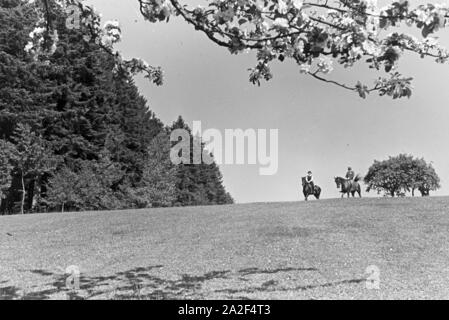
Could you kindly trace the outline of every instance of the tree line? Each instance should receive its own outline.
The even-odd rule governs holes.
[[[225,190],[219,168],[215,163],[208,165],[173,165],[170,160],[170,134],[172,130],[182,128],[189,130],[181,116],[170,126],[163,124],[149,108],[146,99],[140,95],[130,74],[115,70],[116,65],[113,57],[105,52],[98,43],[83,41],[85,34],[80,30],[66,28],[66,13],[62,11],[54,12],[54,22],[58,32],[58,45],[52,56],[38,57],[24,50],[39,16],[31,6],[23,5],[21,0],[7,0],[0,3],[0,18],[2,24],[0,38],[0,213],[5,214],[50,211],[70,211],[222,204],[232,203],[233,199]]]

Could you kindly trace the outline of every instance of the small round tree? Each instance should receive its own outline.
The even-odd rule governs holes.
[[[387,160],[381,161],[376,160],[369,170],[363,181],[368,185],[367,191],[373,190],[377,190],[378,193],[385,192],[393,197],[402,193],[402,191],[409,192],[414,196],[416,188],[420,191],[423,196],[428,196],[432,190],[436,190],[440,188],[440,180],[432,164],[427,164],[424,159],[415,158],[410,155],[400,154],[399,156],[391,157]]]

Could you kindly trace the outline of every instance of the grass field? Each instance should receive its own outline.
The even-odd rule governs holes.
[[[59,299],[74,298],[97,299],[305,299],[438,299],[449,299],[449,198],[351,199],[290,203],[253,204],[217,207],[184,208],[110,212],[51,214],[0,217],[0,299]],[[66,268],[72,264],[80,268],[80,290],[71,291],[66,288]],[[380,289],[367,289],[367,267],[373,265],[379,269]]]

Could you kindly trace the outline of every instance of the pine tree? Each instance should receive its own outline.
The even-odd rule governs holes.
[[[31,124],[34,128],[42,118],[42,113],[46,110],[47,98],[51,92],[45,88],[49,80],[44,80],[38,75],[42,70],[47,69],[42,61],[35,61],[28,56],[24,49],[28,40],[29,35],[37,18],[31,9],[26,6],[22,6],[20,0],[11,0],[6,2],[2,1],[0,5],[0,20],[2,26],[0,30],[0,137],[7,140],[12,134],[18,122],[25,122]]]
[[[203,163],[199,164],[193,164],[193,148],[194,144],[200,144],[201,153],[204,151],[204,145],[192,135],[191,130],[182,118],[178,117],[177,121],[172,124],[171,130],[184,129],[190,133],[191,150],[190,159],[192,164],[181,164],[177,166],[176,197],[175,205],[180,206],[208,205],[221,204],[228,204],[233,203],[233,199],[226,191],[223,185],[222,176],[219,168],[215,162],[208,164]]]
[[[175,199],[175,195],[176,189],[175,185],[176,179],[176,169],[170,160],[170,140],[168,135],[164,132],[162,132],[152,141],[148,149],[148,153],[141,180],[132,191],[134,197],[139,207],[165,207],[172,206]]]

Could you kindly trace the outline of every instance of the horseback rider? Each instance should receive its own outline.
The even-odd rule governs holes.
[[[351,167],[348,167],[348,170],[346,174],[346,179],[352,182],[354,180],[355,176],[355,174]]]
[[[306,178],[306,183],[310,184],[312,186],[312,190],[315,190],[314,178],[313,177],[312,171],[308,171]]]

